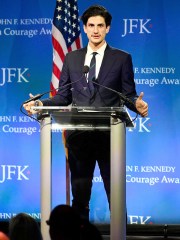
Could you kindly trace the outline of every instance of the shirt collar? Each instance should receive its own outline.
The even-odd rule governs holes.
[[[96,51],[94,52],[96,52],[100,55],[103,55],[107,45],[106,41],[103,45],[104,46],[102,46]],[[88,43],[87,50],[87,55],[91,55],[94,51],[92,49],[89,45]]]

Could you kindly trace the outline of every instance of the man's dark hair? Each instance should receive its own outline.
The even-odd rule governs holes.
[[[106,26],[110,26],[111,24],[112,17],[110,13],[107,10],[107,9],[102,6],[98,5],[94,5],[92,6],[91,6],[85,11],[81,17],[81,19],[84,25],[86,25],[88,20],[90,17],[99,16],[103,17],[105,20]]]

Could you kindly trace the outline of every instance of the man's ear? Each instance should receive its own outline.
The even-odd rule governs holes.
[[[84,32],[87,33],[86,26],[87,25],[83,25]]]
[[[110,26],[107,26],[106,30],[106,34],[109,33],[110,29]]]

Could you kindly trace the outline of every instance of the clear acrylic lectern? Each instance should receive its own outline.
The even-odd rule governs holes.
[[[41,230],[43,235],[43,239],[49,240],[49,230],[46,221],[49,217],[51,210],[51,130],[54,128],[80,130],[109,130],[111,133],[111,213],[110,232],[111,240],[126,240],[126,127],[134,127],[133,123],[125,107],[108,108],[104,107],[97,108],[93,107],[75,107],[69,106],[67,107],[34,107],[32,108],[41,112],[37,114],[41,123]]]

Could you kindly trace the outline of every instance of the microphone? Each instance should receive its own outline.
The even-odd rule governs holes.
[[[106,86],[102,85],[97,82],[97,78],[96,80],[87,80],[93,82],[93,84],[94,84],[101,87],[113,92],[119,95],[120,97],[124,102],[125,103],[127,103],[134,106],[134,104],[132,100],[126,97],[126,96],[119,92],[113,89]],[[88,72],[86,73],[88,73],[90,68],[88,66],[84,66],[84,67]]]
[[[26,104],[32,101],[35,101],[41,98],[44,94],[46,94],[46,93],[43,93],[43,94],[38,94],[33,97],[23,102],[23,104]],[[48,93],[48,92],[47,92]]]
[[[81,77],[77,80],[70,83],[66,84],[63,86],[57,88],[53,90],[49,91],[39,94],[38,94],[31,98],[23,102],[23,104],[26,104],[32,101],[35,101],[39,99],[46,94],[50,93],[56,90],[58,90],[62,88],[64,88],[77,82],[81,80],[89,71],[89,67],[85,65],[84,67],[83,65],[83,71],[82,71],[83,73]]]
[[[89,66],[85,65],[83,68],[83,73],[86,74],[88,73],[90,69]]]

